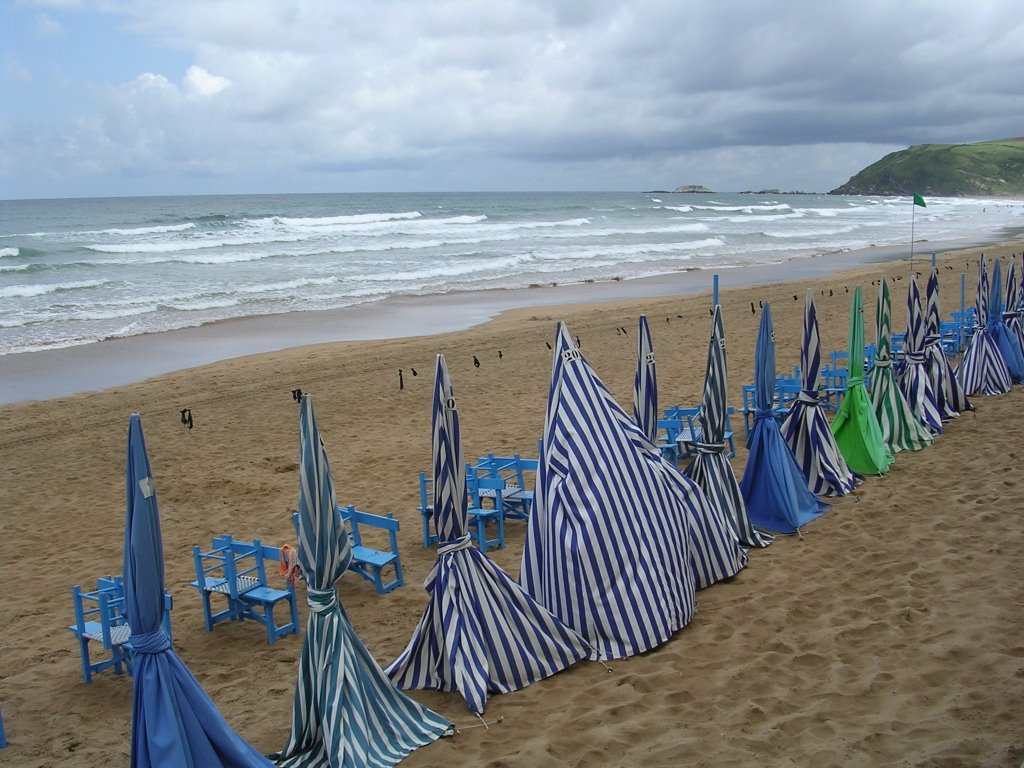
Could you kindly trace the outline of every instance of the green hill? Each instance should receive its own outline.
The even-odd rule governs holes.
[[[923,144],[892,153],[862,170],[829,194],[868,195],[909,195],[916,192],[926,196],[1024,196],[1024,137],[967,144]]]

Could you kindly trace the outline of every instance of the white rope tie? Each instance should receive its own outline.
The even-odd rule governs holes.
[[[438,556],[439,556],[463,550],[471,546],[472,540],[472,535],[468,532],[459,538],[450,542],[439,543],[438,550]]]

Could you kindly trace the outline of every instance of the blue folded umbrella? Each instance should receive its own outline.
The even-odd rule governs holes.
[[[776,374],[775,361],[775,345],[770,303],[764,302],[755,352],[755,407],[754,424],[748,439],[748,459],[740,486],[750,519],[755,526],[781,533],[793,533],[817,517],[829,507],[818,500],[808,489],[806,479],[784,439],[775,416],[773,397]]]
[[[273,764],[234,733],[193,675],[172,649],[170,640],[163,627],[164,607],[164,562],[157,500],[139,414],[131,414],[129,427],[127,455],[126,520],[124,554],[125,609],[131,630],[130,641],[135,652],[130,765],[134,768],[177,766],[189,768],[239,768],[251,766],[269,767]]]

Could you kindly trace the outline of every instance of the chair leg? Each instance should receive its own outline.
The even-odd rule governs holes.
[[[208,633],[212,633],[213,631],[212,609],[210,593],[205,590],[201,590],[201,594],[203,603],[203,608],[205,628]]]
[[[296,598],[294,592],[291,592],[288,599],[290,610],[291,620],[292,626],[291,631],[295,634],[299,634],[299,622]]]
[[[275,626],[273,611],[273,604],[269,604],[264,605],[264,619],[267,627],[269,644],[273,644],[276,643],[277,637],[276,624]]]
[[[89,641],[86,638],[79,636],[80,651],[83,670],[83,679],[86,684],[90,684],[92,671],[88,645]]]

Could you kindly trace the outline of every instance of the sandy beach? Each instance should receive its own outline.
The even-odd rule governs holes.
[[[625,408],[631,403],[638,314],[647,313],[654,335],[661,405],[697,405],[703,381],[710,303],[707,289],[681,296],[568,299],[563,305],[520,306],[467,330],[406,338],[303,346],[222,361],[93,392],[1,406],[0,612],[5,630],[0,653],[0,698],[10,746],[0,752],[0,765],[32,767],[125,764],[129,753],[132,679],[105,671],[85,686],[73,634],[71,588],[121,570],[124,520],[124,454],[128,415],[141,412],[160,503],[176,650],[241,736],[265,753],[280,749],[287,736],[301,637],[289,636],[271,646],[258,624],[223,624],[205,633],[190,551],[221,532],[274,544],[294,543],[290,517],[298,496],[298,409],[290,393],[297,388],[312,394],[340,502],[398,517],[406,586],[384,597],[352,573],[340,582],[340,595],[361,639],[383,665],[405,646],[427,600],[421,585],[436,556],[421,546],[417,475],[430,464],[430,402],[434,354],[445,353],[459,400],[465,455],[517,452],[535,456],[548,391],[555,322],[565,319],[587,358]],[[452,720],[462,731],[410,755],[406,766],[1019,766],[1024,758],[1024,586],[1020,428],[1024,389],[975,401],[977,411],[952,421],[932,448],[899,456],[889,476],[870,479],[796,537],[780,537],[731,582],[700,592],[694,622],[654,652],[603,666],[586,662],[519,692],[491,697],[482,728],[457,694],[415,691],[410,695]],[[722,285],[732,405],[739,405],[741,384],[752,380],[758,301],[772,301],[780,370],[798,363],[804,289],[814,288],[824,350],[845,349],[852,286],[863,284],[867,317],[873,318],[878,275],[892,279],[895,327],[905,327],[906,262],[886,262],[831,274],[785,274],[790,283]],[[959,303],[961,273],[967,273],[968,302],[973,302],[979,248],[939,255],[944,316]],[[492,557],[513,576],[518,576],[525,524],[509,522],[507,547]],[[1024,240],[984,249],[990,260],[1021,252]],[[191,408],[195,428],[182,427],[179,409]],[[738,438],[734,467],[741,474],[746,454]],[[923,253],[914,264],[924,280],[929,259]]]

